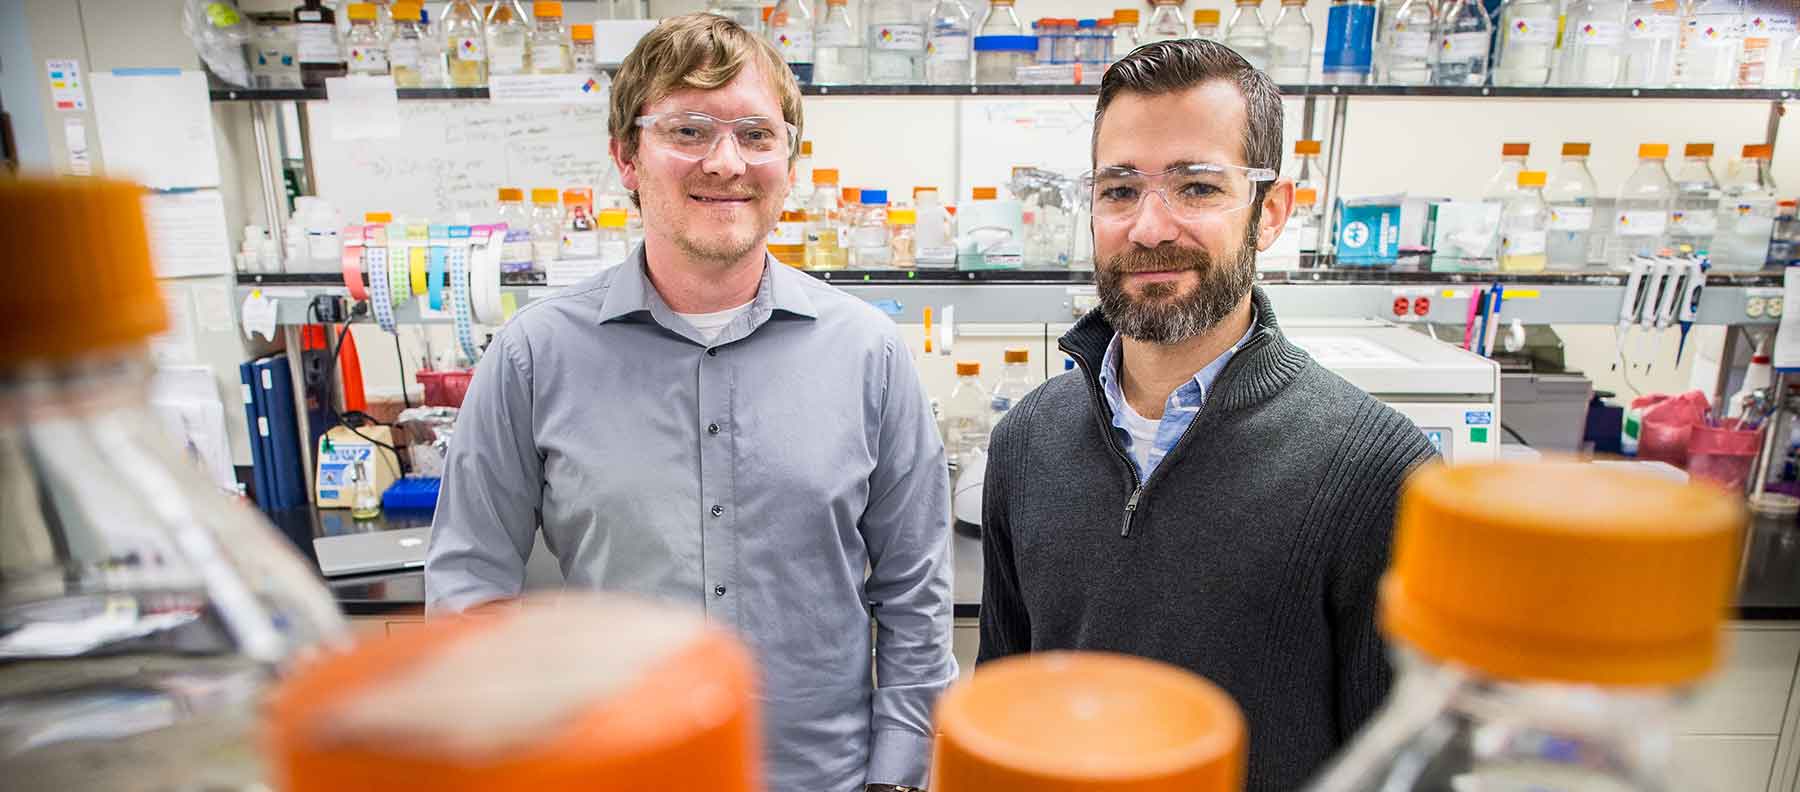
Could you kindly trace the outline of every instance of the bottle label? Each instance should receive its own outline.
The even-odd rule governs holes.
[[[1623,26],[1619,22],[1590,20],[1582,22],[1573,34],[1574,42],[1587,47],[1615,47],[1620,45],[1624,36]]]
[[[1550,207],[1549,229],[1554,231],[1575,232],[1589,231],[1591,227],[1595,210],[1589,206],[1579,206],[1563,205]]]
[[[599,235],[597,231],[579,231],[569,230],[562,233],[561,255],[565,258],[591,258],[599,255]]]
[[[421,46],[417,39],[397,39],[390,44],[389,56],[392,66],[396,69],[418,69],[421,57]]]
[[[1733,45],[1742,38],[1743,31],[1735,14],[1698,14],[1689,20],[1686,46],[1715,48]]]
[[[961,31],[951,31],[949,32],[934,32],[927,43],[926,52],[928,60],[932,62],[965,62],[971,58],[971,45],[968,33]]]
[[[806,241],[805,226],[802,222],[787,221],[778,222],[768,238],[768,245],[772,247],[785,246],[792,246],[796,247],[804,245]]]
[[[835,26],[828,26],[817,30],[815,34],[815,43],[817,47],[850,47],[855,45],[853,32],[849,29]]]
[[[524,72],[526,51],[524,47],[497,44],[490,47],[490,73],[501,75],[519,74]]]
[[[351,70],[361,73],[369,73],[384,74],[389,71],[389,57],[386,49],[377,45],[352,45],[349,49],[349,66]]]
[[[1511,20],[1506,31],[1508,44],[1549,44],[1554,42],[1557,29],[1556,19],[1552,17],[1522,16]]]
[[[341,63],[342,59],[335,37],[335,28],[329,23],[303,23],[298,25],[297,54],[300,63]]]
[[[1646,237],[1663,235],[1667,231],[1668,212],[1653,210],[1629,210],[1617,212],[1614,225],[1616,235],[1623,237]]]
[[[1393,40],[1392,53],[1401,57],[1416,58],[1423,58],[1428,56],[1430,49],[1430,33],[1426,31],[1410,30],[1396,30]]]
[[[991,397],[990,406],[993,413],[1000,414],[1005,413],[1011,409],[1012,401],[1010,397],[1005,395],[995,395]]]
[[[1791,15],[1777,14],[1759,14],[1753,16],[1746,24],[1747,28],[1746,35],[1753,35],[1765,37],[1788,37],[1796,33],[1797,29],[1796,17]]]
[[[1676,209],[1670,212],[1669,221],[1669,231],[1674,234],[1689,236],[1701,236],[1716,233],[1718,226],[1717,212],[1709,209],[1700,210]]]
[[[925,48],[923,26],[914,24],[885,24],[871,26],[870,37],[872,49],[887,51],[920,51]]]
[[[457,39],[455,51],[451,56],[457,60],[468,61],[480,61],[486,59],[486,46],[480,37],[462,37]]]
[[[1328,72],[1368,73],[1372,60],[1374,10],[1372,5],[1335,5],[1329,10],[1323,65]]]
[[[1447,60],[1462,61],[1483,57],[1487,54],[1488,34],[1475,32],[1447,34],[1441,42],[1442,58]]]
[[[318,22],[322,20],[322,12],[315,10],[299,10],[296,15],[296,20],[303,23],[312,22]]]
[[[1679,29],[1679,22],[1673,15],[1661,14],[1634,16],[1626,24],[1627,36],[1633,40],[1666,40],[1675,38]]]
[[[815,41],[813,32],[797,26],[791,26],[783,29],[771,31],[770,35],[771,41],[782,55],[785,63],[811,63],[814,57]]]
[[[1535,231],[1510,231],[1502,237],[1502,256],[1523,256],[1542,255],[1547,251],[1547,232],[1540,230]]]

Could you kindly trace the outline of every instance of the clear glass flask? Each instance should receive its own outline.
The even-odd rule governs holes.
[[[1436,85],[1475,87],[1486,85],[1490,61],[1491,22],[1481,3],[1474,0],[1447,0],[1440,9],[1438,31],[1436,38],[1437,58],[1433,71],[1433,81]]]
[[[1303,85],[1309,82],[1310,76],[1313,28],[1306,14],[1306,0],[1282,0],[1281,9],[1270,33],[1270,77],[1280,85]]]
[[[1612,87],[1618,80],[1623,64],[1626,6],[1626,0],[1573,0],[1567,8],[1562,47],[1561,63],[1557,76],[1558,85],[1580,87]]]
[[[1433,39],[1436,31],[1436,18],[1432,0],[1406,0],[1383,21],[1377,55],[1378,73],[1376,82],[1387,84],[1422,85],[1429,83],[1436,56]]]
[[[1494,84],[1498,86],[1530,87],[1547,85],[1555,52],[1559,17],[1557,0],[1506,0],[1502,10],[1496,62],[1493,74]]]
[[[1562,147],[1562,162],[1550,177],[1543,196],[1550,209],[1547,243],[1548,267],[1561,271],[1577,271],[1603,259],[1604,235],[1596,232],[1595,217],[1598,189],[1587,163],[1591,148],[1590,143],[1564,143]]]

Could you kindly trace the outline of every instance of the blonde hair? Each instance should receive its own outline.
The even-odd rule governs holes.
[[[803,131],[802,101],[799,86],[780,54],[771,44],[724,17],[709,13],[694,13],[664,20],[640,41],[623,62],[611,87],[609,130],[613,139],[622,141],[624,159],[635,158],[641,129],[634,123],[644,108],[681,89],[713,90],[728,84],[754,59],[779,98],[784,120]],[[789,162],[799,155],[799,145],[795,141]]]

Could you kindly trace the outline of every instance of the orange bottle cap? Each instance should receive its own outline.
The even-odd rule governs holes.
[[[1562,156],[1569,157],[1573,157],[1577,156],[1582,157],[1589,156],[1591,151],[1591,144],[1587,143],[1567,142],[1563,144],[1561,151]]]
[[[533,15],[537,18],[561,18],[564,14],[563,3],[558,0],[539,0],[533,4]]]
[[[801,143],[800,154],[803,156],[811,156],[813,152],[813,145],[811,140],[803,140]]]
[[[1140,12],[1136,9],[1116,9],[1113,14],[1113,18],[1116,24],[1127,24],[1136,25],[1140,20]]]
[[[522,202],[524,199],[524,194],[522,188],[513,188],[503,187],[498,189],[498,196],[500,201],[509,201]]]
[[[553,204],[558,202],[558,191],[552,188],[534,188],[531,192],[532,202],[538,204]]]
[[[997,188],[993,187],[974,187],[972,191],[972,198],[975,200],[996,200],[998,193]]]
[[[846,204],[856,204],[861,202],[861,188],[841,188],[840,193],[840,200]]]
[[[1757,160],[1772,160],[1773,148],[1771,145],[1763,144],[1754,144],[1744,146],[1743,151],[1743,158]]]
[[[1650,143],[1640,144],[1638,151],[1638,157],[1641,159],[1666,159],[1669,154],[1669,148],[1668,144]]]
[[[1219,9],[1198,9],[1194,13],[1193,18],[1195,25],[1215,25],[1219,24],[1221,17]]]
[[[1295,141],[1295,153],[1299,155],[1316,155],[1320,154],[1322,150],[1321,141],[1315,140],[1303,140]]]
[[[1307,206],[1316,204],[1318,198],[1316,188],[1298,188],[1295,192],[1295,201],[1297,205]]]
[[[1503,156],[1528,156],[1530,152],[1530,143],[1504,143],[1502,149]]]
[[[592,200],[591,190],[586,188],[571,188],[563,191],[561,195],[562,202],[566,204],[572,204],[588,202]]]
[[[761,20],[766,24],[772,15],[775,7],[773,6],[763,6],[761,9]]]
[[[1383,630],[1431,657],[1480,670],[1500,679],[1625,686],[1671,686],[1693,682],[1714,668],[1722,657],[1722,625],[1735,594],[1744,511],[1740,498],[1700,484],[1685,485],[1586,463],[1435,465],[1418,472],[1403,486],[1392,563],[1380,589]]]
[[[938,188],[934,186],[915,186],[912,190],[912,194],[915,199],[922,193],[929,192],[934,194],[938,192]]]
[[[146,190],[128,182],[86,178],[68,179],[0,179],[0,238],[6,241],[9,285],[0,295],[0,309],[7,319],[0,323],[0,365],[67,360],[98,351],[136,345],[167,329],[168,313],[153,272],[143,211]]]
[[[980,366],[979,362],[971,361],[957,361],[955,364],[955,371],[958,376],[975,376],[980,374]]]
[[[350,3],[347,9],[348,17],[351,21],[375,21],[377,17],[375,6],[371,3]]]
[[[1050,652],[1010,657],[985,666],[970,681],[957,684],[939,700],[931,788],[934,792],[999,792],[1103,790],[1182,790],[1190,792],[1239,792],[1244,782],[1246,727],[1240,710],[1227,694],[1197,674],[1156,661],[1113,654],[1077,652]]]
[[[839,180],[839,170],[832,168],[818,168],[813,171],[812,181],[815,185],[830,184],[836,184]]]
[[[373,224],[378,223],[389,223],[393,222],[393,215],[389,212],[367,212],[364,216],[364,222]]]
[[[1004,350],[1003,355],[1003,359],[1005,363],[1027,363],[1029,360],[1029,349],[1022,347],[1012,347]]]
[[[392,6],[392,13],[395,19],[401,21],[417,21],[421,19],[422,3],[415,0],[400,0]]]
[[[916,209],[890,209],[887,214],[889,224],[896,226],[909,226],[916,225]]]
[[[576,24],[571,26],[571,39],[574,41],[581,41],[590,42],[594,41],[594,26],[590,24]]]
[[[628,212],[624,209],[614,208],[601,210],[597,216],[597,223],[599,227],[610,228],[625,228],[628,220]]]
[[[1689,143],[1684,148],[1684,156],[1697,158],[1701,157],[1708,158],[1712,157],[1714,153],[1714,145],[1710,143]]]
[[[1547,181],[1547,176],[1546,172],[1540,171],[1523,171],[1518,174],[1517,183],[1518,187],[1543,187]]]
[[[529,600],[488,615],[439,618],[403,635],[364,641],[346,651],[310,659],[277,685],[266,708],[265,743],[275,787],[291,791],[406,788],[456,792],[483,790],[599,790],[698,789],[746,792],[761,787],[752,670],[748,653],[734,638],[681,611],[618,596],[588,595]],[[621,618],[632,630],[584,641],[593,624],[618,625]],[[496,667],[531,668],[531,674],[494,674]]]

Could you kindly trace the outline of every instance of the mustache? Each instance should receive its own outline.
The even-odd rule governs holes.
[[[704,195],[715,197],[751,199],[757,197],[758,193],[746,185],[738,184],[713,185],[704,183],[692,183],[684,186],[688,193]]]
[[[1182,247],[1174,245],[1164,245],[1153,248],[1135,248],[1110,256],[1105,262],[1105,268],[1119,274],[1184,271],[1191,270],[1203,272],[1213,267],[1213,259],[1204,249]]]

